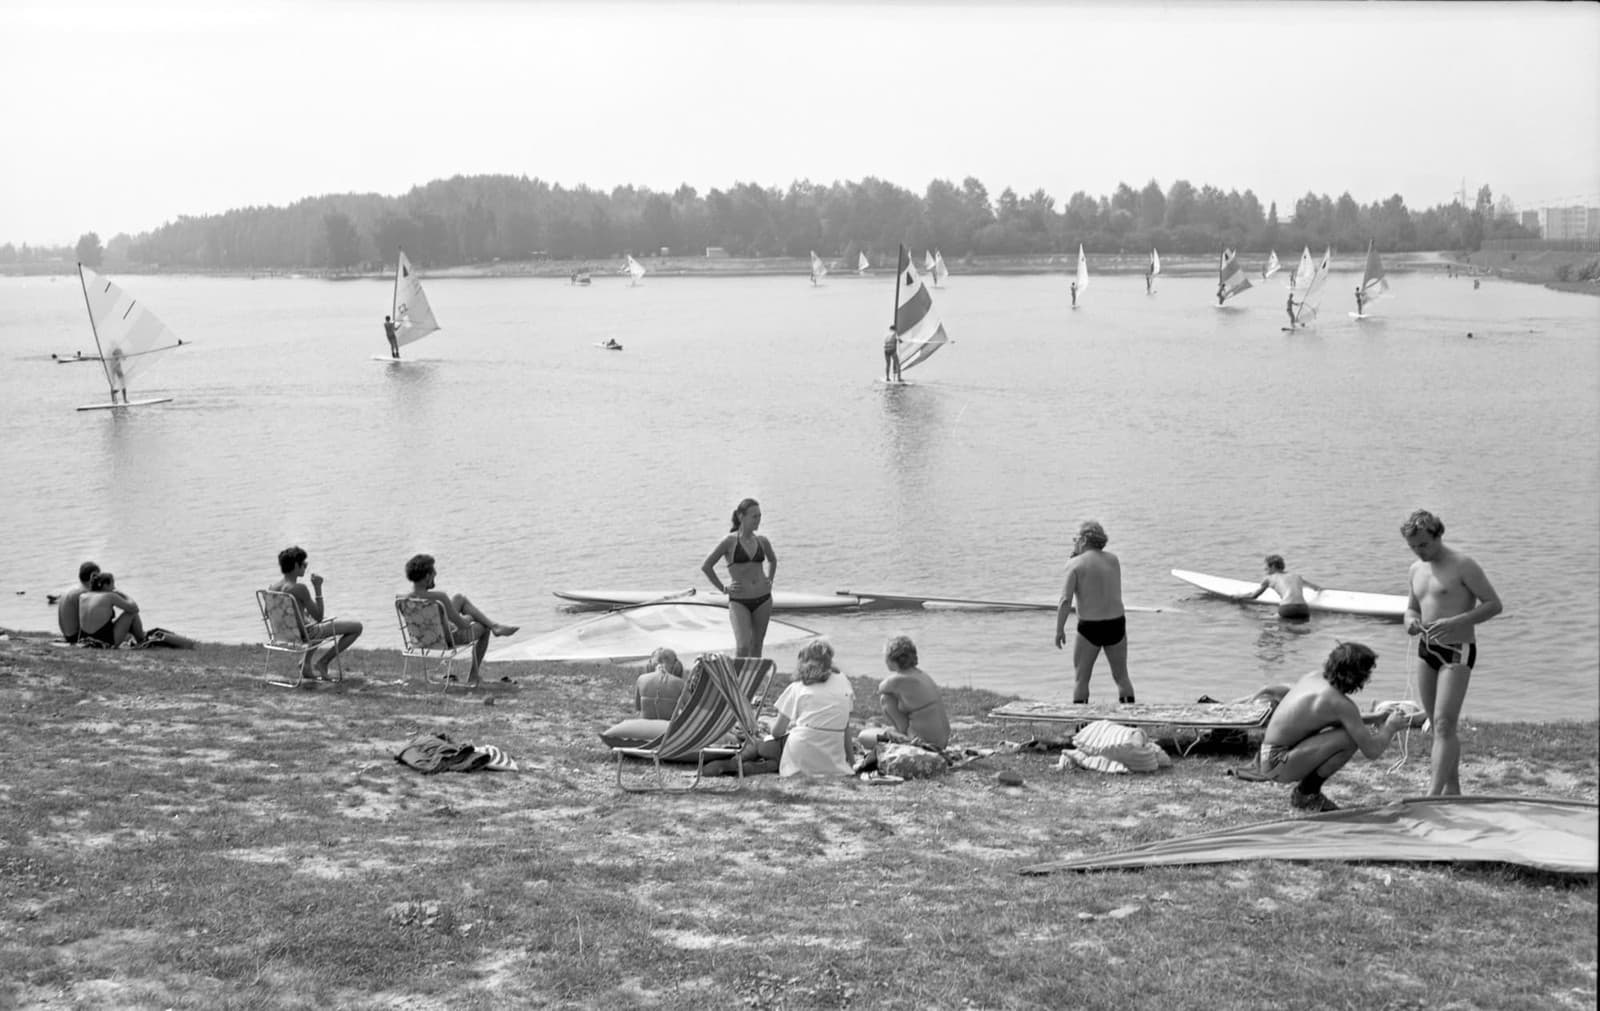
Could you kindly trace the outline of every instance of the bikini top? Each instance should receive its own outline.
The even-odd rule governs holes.
[[[730,562],[734,564],[757,563],[766,561],[764,549],[758,537],[758,546],[753,557],[746,553],[740,540],[736,536],[734,547],[730,557]]]

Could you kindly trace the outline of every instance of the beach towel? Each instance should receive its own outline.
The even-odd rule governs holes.
[[[1104,772],[1154,772],[1165,765],[1170,767],[1172,761],[1160,747],[1150,742],[1142,730],[1099,719],[1085,726],[1073,736],[1074,749],[1063,752],[1063,758],[1058,768],[1067,768],[1069,763],[1078,767]]]

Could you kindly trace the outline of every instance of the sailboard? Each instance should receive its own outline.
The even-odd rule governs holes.
[[[439,330],[439,325],[421,285],[419,277],[403,250],[398,250],[391,313],[396,326],[396,343],[400,346],[411,344]],[[374,356],[374,361],[397,362],[402,360],[391,355]]]
[[[1399,620],[1404,616],[1407,598],[1403,595],[1332,589],[1326,587],[1320,590],[1307,589],[1304,594],[1307,605],[1313,611],[1357,615]],[[1171,575],[1212,595],[1227,597],[1251,593],[1260,585],[1260,580],[1243,580],[1180,569],[1171,569]],[[1281,598],[1269,587],[1258,597],[1241,603],[1277,607]]]
[[[1281,264],[1274,249],[1269,252],[1269,258],[1265,266],[1261,275],[1261,280],[1265,281],[1271,277],[1280,270]]]
[[[1225,247],[1219,266],[1219,278],[1217,288],[1217,306],[1223,306],[1227,300],[1250,288],[1252,284],[1238,263],[1236,250]]]
[[[920,608],[930,610],[991,610],[1056,611],[1059,603],[1054,600],[1021,601],[941,596],[892,592],[840,590],[839,594],[858,601],[865,609]],[[1175,608],[1127,606],[1123,609],[1130,613],[1159,613],[1175,611]]]
[[[864,251],[860,251],[859,255],[857,271],[857,275],[864,276],[870,268],[870,263]]]
[[[110,280],[78,263],[80,279],[97,351],[96,356],[55,357],[58,362],[95,361],[100,364],[110,392],[109,402],[78,406],[79,411],[122,409],[171,402],[170,396],[130,400],[127,387],[134,378],[145,373],[164,353],[186,343],[152,312]]]
[[[626,255],[625,271],[630,277],[630,286],[635,286],[640,282],[646,273],[646,268],[630,255]]]
[[[570,603],[588,607],[607,607],[628,606],[665,601],[669,599],[686,599],[725,608],[728,602],[727,595],[710,591],[702,593],[693,588],[685,590],[613,589],[578,589],[553,591],[553,595]],[[773,610],[831,610],[861,606],[862,601],[857,596],[816,592],[774,591],[773,595]]]
[[[810,281],[813,286],[817,286],[821,284],[822,278],[826,276],[827,272],[827,268],[823,262],[814,251],[810,251],[810,258],[811,262],[810,271]]]
[[[934,305],[929,289],[924,285],[904,245],[899,246],[894,318],[891,326],[901,343],[900,370],[904,372],[924,362],[950,340]]]
[[[941,252],[935,249],[932,273],[935,288],[941,286],[943,281],[949,273]]]
[[[1310,276],[1301,289],[1303,293],[1295,312],[1295,322],[1301,326],[1306,326],[1316,320],[1323,290],[1326,285],[1331,269],[1331,245],[1321,259],[1312,266]]]
[[[1081,297],[1089,285],[1089,276],[1086,256],[1081,242],[1078,251],[1076,277],[1076,294]],[[1073,307],[1077,308],[1077,302],[1074,300]]]
[[[568,626],[489,651],[484,662],[551,661],[602,661],[625,662],[646,659],[656,648],[664,646],[676,651],[684,659],[711,652],[733,653],[736,644],[726,609],[706,602],[667,602],[630,607],[586,618]],[[815,638],[819,632],[775,618],[769,622],[765,641],[768,647],[781,646]]]
[[[1389,288],[1384,269],[1375,248],[1375,241],[1370,240],[1361,284],[1357,290],[1358,311],[1350,314],[1352,318],[1363,319],[1370,315],[1365,308],[1389,292]]]

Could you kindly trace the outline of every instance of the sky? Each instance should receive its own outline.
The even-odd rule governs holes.
[[[400,195],[435,178],[480,174],[526,175],[564,186],[724,189],[741,182],[773,187],[879,177],[921,195],[931,180],[978,178],[993,196],[1044,190],[1062,206],[1076,190],[1097,197],[1154,180],[1165,190],[1176,180],[1253,192],[1287,218],[1306,191],[1378,202],[1398,192],[1413,210],[1431,207],[1487,184],[1525,210],[1547,205],[1600,205],[1600,3],[1336,3],[916,2],[540,2],[536,0],[242,0],[238,2],[0,1],[0,243],[70,245],[83,233],[140,235],[174,219],[348,191]]]

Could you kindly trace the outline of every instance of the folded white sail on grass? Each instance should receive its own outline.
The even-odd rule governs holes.
[[[392,310],[392,315],[397,325],[396,341],[400,345],[410,344],[440,329],[420,282],[419,277],[402,250],[398,254]]]
[[[146,373],[165,352],[184,343],[162,320],[110,280],[80,264],[79,271],[100,361],[108,383],[114,393],[124,392],[135,378]]]
[[[1375,243],[1369,240],[1369,246],[1361,286],[1363,305],[1369,305],[1390,291],[1384,270],[1375,248]]]
[[[1236,249],[1224,249],[1219,269],[1219,278],[1218,299],[1220,304],[1253,286],[1238,263]]]
[[[908,370],[925,361],[950,340],[933,303],[931,294],[918,274],[905,247],[901,245],[898,258],[899,274],[897,285],[895,316],[895,330],[901,341],[901,372]]]

